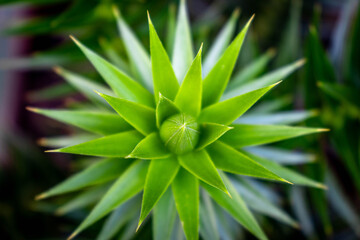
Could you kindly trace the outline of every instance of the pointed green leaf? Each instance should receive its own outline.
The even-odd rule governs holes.
[[[106,182],[115,178],[121,175],[124,170],[130,165],[131,161],[127,160],[114,158],[101,160],[82,171],[74,175],[47,191],[37,196],[36,199],[41,199],[66,193],[78,190],[85,187],[94,185]]]
[[[293,124],[298,123],[315,116],[318,115],[318,112],[314,110],[310,111],[300,110],[293,110],[291,111],[285,111],[276,113],[266,114],[250,114],[250,113],[236,120],[234,123],[249,124]]]
[[[58,84],[42,88],[38,90],[31,90],[27,92],[26,97],[27,101],[32,102],[44,102],[64,98],[72,94],[76,93],[76,89],[72,86],[67,83],[63,82]]]
[[[199,184],[197,178],[185,170],[186,169],[181,168],[178,173],[172,184],[172,188],[175,200],[176,206],[187,240],[198,240],[199,222]]]
[[[284,79],[296,70],[303,66],[305,62],[306,61],[302,59],[293,63],[280,68],[269,73],[261,77],[244,84],[242,84],[234,88],[232,88],[225,92],[221,99],[223,100],[235,97],[236,96],[261,88],[268,86]]]
[[[201,180],[227,193],[228,192],[218,172],[215,167],[215,166],[207,152],[204,150],[199,150],[182,155],[178,156],[179,164],[195,176]]]
[[[124,157],[128,155],[134,148],[143,137],[141,134],[136,131],[126,131],[128,132],[117,133],[119,134],[110,135],[100,138],[96,139],[76,145],[55,150],[51,150],[48,152],[57,152],[77,154],[94,156],[113,157]]]
[[[160,40],[152,23],[149,14],[148,16],[150,36],[150,44],[151,60],[154,89],[155,99],[157,103],[158,100],[159,92],[171,100],[174,100],[179,88],[179,84],[176,77],[170,61],[168,56]]]
[[[78,41],[74,37],[73,39],[74,41],[91,62],[96,69],[99,73],[110,86],[119,97],[138,103],[140,103],[152,107],[154,106],[153,95],[147,90],[120,70],[110,63],[85,46]]]
[[[275,142],[304,135],[321,132],[328,131],[327,129],[308,128],[302,127],[294,127],[278,125],[253,125],[237,124],[233,124],[234,129],[233,129],[222,136],[221,141],[222,141],[236,148],[247,146],[261,145]]]
[[[156,109],[156,123],[158,128],[160,128],[161,125],[164,120],[173,115],[180,113],[180,111],[175,104],[170,100],[164,96],[159,92],[159,98]]]
[[[160,137],[158,132],[155,132],[148,135],[142,140],[138,143],[134,149],[126,158],[151,159],[156,159],[167,158],[167,157],[172,154],[167,150]]]
[[[218,141],[207,147],[207,150],[216,167],[225,171],[237,174],[245,175],[255,177],[288,182],[275,174],[245,155],[241,153],[235,149],[219,141]]]
[[[57,74],[61,76],[69,83],[85,96],[90,100],[96,104],[100,104],[99,105],[108,107],[108,104],[97,94],[93,91],[95,90],[109,95],[113,95],[112,91],[108,88],[82,76],[78,75],[74,73],[59,67],[54,68],[54,70]]]
[[[302,175],[290,169],[284,167],[276,163],[262,158],[245,152],[243,150],[243,153],[250,157],[255,161],[268,169],[276,174],[282,178],[286,179],[294,184],[313,187],[326,189],[325,188],[327,187],[321,183],[317,182]]]
[[[229,191],[232,197],[231,199],[225,194],[217,189],[207,184],[203,183],[201,184],[214,200],[222,207],[243,226],[258,238],[263,240],[267,238],[259,226],[256,220],[252,214],[247,207],[243,200],[229,180],[224,173],[222,177],[226,183],[229,188]]]
[[[141,224],[154,206],[165,192],[173,181],[180,167],[175,157],[170,157],[165,159],[160,159],[151,161],[148,172],[146,178],[144,189],[143,200],[142,202],[141,213],[138,226],[142,225]]]
[[[73,233],[69,238],[70,239],[76,236],[82,231],[106,215],[114,209],[120,205],[134,196],[142,190],[144,186],[146,173],[148,168],[148,164],[147,161],[142,161],[140,160],[133,163],[119,178],[111,187],[98,204],[94,208],[84,221],[81,224]]]
[[[210,48],[208,52],[204,61],[203,68],[203,76],[206,76],[216,63],[221,56],[228,45],[230,41],[233,36],[238,18],[240,13],[240,9],[235,9],[231,17],[226,24],[219,33]]]
[[[186,5],[185,0],[182,0],[179,7],[177,21],[174,44],[172,63],[177,79],[181,82],[193,59],[193,46],[189,21],[186,9]]]
[[[125,99],[116,98],[105,94],[99,93],[114,109],[120,116],[137,130],[141,133],[145,135],[149,134],[155,130],[156,130],[155,110],[146,106],[125,100]]]
[[[267,65],[274,56],[275,54],[275,50],[273,49],[269,49],[266,53],[256,59],[247,65],[242,68],[230,81],[228,86],[227,91],[237,87],[257,78],[259,75],[265,71]]]
[[[300,228],[297,222],[283,210],[278,206],[274,204],[264,196],[256,189],[249,184],[245,179],[239,178],[240,181],[231,181],[236,189],[243,198],[245,202],[252,210],[265,215],[273,218],[291,226],[295,228]]]
[[[172,231],[173,231],[176,217],[176,209],[174,200],[171,188],[168,189],[163,195],[153,209],[152,216],[152,221],[153,239],[157,239],[170,240]]]
[[[70,110],[54,110],[46,109],[30,108],[26,108],[29,110],[62,122],[67,123],[91,132],[103,135],[107,135],[121,132],[133,129],[132,127],[118,115],[113,113],[94,111]]]
[[[200,112],[201,108],[202,86],[201,62],[201,59],[202,45],[196,57],[190,67],[178,92],[174,102],[183,112],[191,115],[197,117]]]
[[[232,129],[233,128],[225,125],[224,125],[213,123],[203,123],[201,126],[200,136],[198,146],[197,144],[197,149],[199,150],[204,148],[214,142],[218,139],[224,134],[228,131]]]
[[[265,87],[233,98],[211,105],[204,109],[202,111],[199,117],[199,122],[212,122],[222,124],[230,124],[238,118],[243,114],[265,94],[265,93],[278,84],[278,83]]]
[[[153,87],[150,59],[149,55],[135,35],[123,19],[118,9],[114,7],[114,14],[117,20],[118,28],[124,43],[127,54],[133,66],[136,70],[137,74],[149,91],[152,91]]]
[[[60,148],[68,146],[70,146],[78,144],[92,140],[98,138],[98,135],[88,134],[77,134],[75,135],[71,135],[59,136],[44,138],[40,138],[37,142],[40,146],[47,147],[56,148]]]
[[[252,20],[252,17],[245,26],[243,30],[239,33],[235,39],[227,49],[219,60],[209,73],[204,80],[203,85],[203,94],[202,103],[203,107],[208,106],[220,100],[220,98],[224,91],[230,78],[232,72],[237,58],[240,50],[248,29]]]

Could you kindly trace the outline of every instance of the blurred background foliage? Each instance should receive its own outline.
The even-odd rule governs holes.
[[[291,164],[294,168],[308,176],[327,185],[326,191],[295,186],[287,187],[270,184],[263,186],[257,185],[255,193],[266,197],[272,202],[280,205],[299,222],[301,228],[295,229],[259,215],[264,229],[270,239],[360,239],[359,206],[360,202],[360,5],[358,0],[270,0],[266,1],[242,0],[189,0],[188,5],[196,47],[204,41],[204,52],[233,13],[234,9],[239,8],[240,14],[237,29],[255,12],[256,17],[237,64],[238,79],[257,79],[264,73],[303,58],[307,61],[304,67],[287,78],[281,87],[274,90],[263,99],[262,103],[255,107],[247,121],[270,123],[298,122],[308,126],[321,126],[332,129],[329,134],[292,140],[276,145],[291,150],[303,150],[309,154],[300,163],[311,162],[311,164]],[[54,121],[26,112],[24,106],[31,105],[42,107],[76,107],[85,104],[83,95],[77,93],[75,87],[54,73],[52,68],[59,65],[100,82],[101,78],[96,75],[79,50],[67,37],[71,34],[96,51],[101,53],[120,68],[133,73],[124,45],[119,37],[115,20],[112,13],[112,5],[118,6],[124,19],[134,30],[141,41],[148,47],[148,31],[146,10],[150,11],[155,25],[162,37],[174,35],[177,1],[123,0],[71,0],[0,0],[0,7],[0,171],[0,239],[64,239],[86,215],[93,202],[104,190],[95,188],[72,199],[71,196],[42,202],[34,202],[34,196],[59,182],[89,163],[88,159],[79,159],[66,155],[45,155],[41,146],[57,146],[67,139],[40,138],[44,136],[73,135],[76,130]],[[134,225],[130,220],[126,220],[116,228],[121,232],[119,239],[130,239],[133,234],[127,232]],[[233,235],[229,239],[251,239],[230,221],[229,226]],[[267,158],[288,160],[295,155],[269,151]],[[140,239],[150,239],[151,228],[148,223],[134,238]],[[101,224],[97,224],[83,235],[83,239],[91,239],[100,232]],[[166,39],[165,46],[171,52],[171,39]],[[266,113],[277,113],[276,117],[266,116]],[[262,118],[256,118],[256,111],[261,113]],[[243,191],[244,195],[251,199],[252,195]],[[304,118],[304,109],[311,110]]]

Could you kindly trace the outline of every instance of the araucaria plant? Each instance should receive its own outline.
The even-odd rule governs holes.
[[[141,192],[143,192],[140,217],[138,223],[138,229],[154,207],[154,231],[171,231],[174,218],[166,213],[174,201],[186,238],[190,240],[199,238],[199,221],[204,222],[208,219],[199,219],[199,209],[210,197],[246,229],[260,239],[266,239],[265,235],[230,179],[241,175],[288,183],[297,181],[299,175],[293,176],[283,169],[249,153],[243,147],[265,144],[298,136],[323,131],[319,129],[273,125],[252,125],[235,123],[241,116],[266,93],[279,83],[265,85],[275,77],[243,88],[234,82],[232,89],[227,87],[241,47],[251,22],[252,17],[243,29],[226,49],[222,46],[228,40],[219,38],[217,47],[211,48],[207,62],[202,65],[202,45],[194,58],[191,38],[184,1],[180,6],[171,62],[149,17],[150,47],[150,59],[121,17],[118,11],[115,11],[121,33],[135,74],[130,75],[119,69],[73,38],[75,42],[112,89],[87,81],[63,69],[57,68],[57,72],[72,82],[87,96],[101,107],[101,111],[87,110],[52,110],[29,108],[33,111],[76,126],[93,133],[97,134],[97,138],[67,147],[49,151],[103,157],[92,166],[61,184],[38,196],[39,199],[74,191],[88,186],[99,185],[114,181],[110,187],[88,216],[69,238],[72,238],[91,225]],[[302,64],[298,62],[287,68],[287,74]],[[168,239],[169,235],[163,234],[160,239]],[[298,182],[306,185],[306,181],[302,179]],[[99,95],[90,93],[91,88]],[[322,184],[311,183],[316,187]],[[232,21],[237,20],[234,14]]]

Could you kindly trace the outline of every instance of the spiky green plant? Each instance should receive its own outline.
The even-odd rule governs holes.
[[[203,70],[201,61],[202,45],[194,59],[189,23],[183,0],[179,11],[171,62],[162,44],[148,15],[150,38],[150,57],[122,19],[118,11],[115,12],[134,73],[134,78],[129,76],[73,38],[74,41],[112,89],[92,83],[63,69],[57,68],[56,71],[77,87],[87,96],[102,108],[102,110],[55,110],[28,108],[33,111],[102,136],[71,146],[49,151],[93,156],[106,157],[85,170],[37,197],[41,199],[81,189],[88,186],[98,185],[100,189],[107,182],[114,181],[109,189],[88,216],[69,238],[72,238],[91,225],[138,194],[143,191],[140,217],[138,224],[138,229],[154,207],[154,239],[166,239],[170,237],[174,217],[171,213],[171,207],[174,201],[187,239],[199,239],[199,219],[203,226],[203,235],[211,236],[213,229],[205,224],[213,224],[208,218],[214,219],[209,196],[245,228],[261,240],[267,238],[234,185],[232,178],[237,175],[242,175],[287,183],[291,182],[318,187],[322,185],[284,168],[277,164],[254,155],[242,147],[261,145],[320,131],[323,129],[270,125],[237,124],[238,119],[282,78],[302,65],[302,60],[253,82],[244,82],[244,76],[236,76],[227,89],[227,86],[252,18],[226,49],[226,45],[230,39],[236,17],[236,13],[232,19],[209,52]],[[273,214],[293,225],[293,221],[281,212],[275,213],[276,207]],[[109,104],[117,113],[108,108]],[[96,90],[97,95],[90,91]]]

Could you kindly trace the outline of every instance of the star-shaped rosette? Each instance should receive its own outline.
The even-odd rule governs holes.
[[[254,125],[237,123],[240,117],[248,110],[265,94],[279,83],[277,78],[284,77],[303,63],[298,62],[283,69],[268,79],[256,81],[254,85],[239,84],[231,80],[231,88],[227,87],[242,45],[253,18],[248,21],[245,26],[227,48],[220,46],[225,44],[227,40],[219,38],[217,47],[211,48],[204,64],[202,64],[202,45],[194,57],[192,42],[184,2],[180,8],[172,61],[171,61],[148,15],[150,38],[150,58],[125,23],[116,9],[115,13],[121,34],[136,75],[132,76],[109,62],[91,50],[74,38],[72,38],[107,83],[111,89],[88,81],[61,68],[55,70],[72,83],[103,110],[54,110],[29,108],[31,110],[66,123],[74,125],[96,135],[90,141],[78,140],[82,143],[48,151],[93,156],[104,158],[85,170],[37,197],[40,199],[73,191],[89,186],[100,185],[113,180],[113,183],[80,226],[76,229],[70,239],[142,191],[143,190],[139,228],[154,207],[164,210],[174,201],[187,239],[199,239],[199,210],[201,190],[229,213],[244,227],[260,239],[266,239],[265,235],[229,178],[234,175],[242,175],[274,181],[297,184],[298,178],[294,177],[279,166],[265,161],[248,152],[244,147],[261,145],[316,132],[323,131],[321,129],[272,125]],[[304,185],[322,186],[310,180]],[[237,17],[237,12],[230,21],[233,25]],[[160,221],[158,216],[154,221]]]

